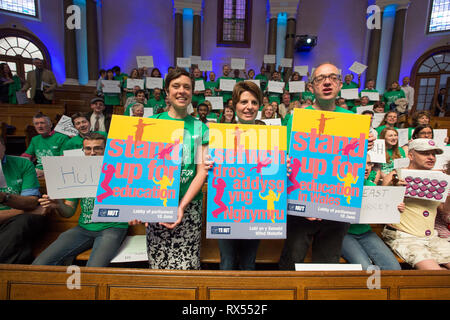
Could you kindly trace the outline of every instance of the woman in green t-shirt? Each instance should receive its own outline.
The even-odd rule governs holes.
[[[406,154],[404,150],[398,146],[398,131],[393,128],[386,128],[381,131],[379,139],[385,139],[386,159],[386,163],[381,163],[381,178],[384,179],[394,168],[394,159],[405,158]]]
[[[152,118],[184,122],[183,154],[181,169],[180,195],[178,209],[178,220],[173,223],[146,223],[147,243],[147,250],[149,258],[150,269],[200,269],[200,257],[202,214],[202,194],[201,190],[207,176],[207,172],[204,167],[204,156],[207,152],[208,132],[206,125],[188,114],[187,109],[191,102],[193,91],[193,80],[187,70],[176,68],[166,76],[165,88],[170,106],[169,111],[152,116]],[[130,222],[131,226],[142,222],[135,220]]]
[[[404,91],[401,88],[398,82],[394,81],[391,85],[389,89],[385,92],[383,96],[383,100],[385,103],[385,112],[389,112],[388,111],[396,108],[395,101],[398,99],[402,98],[406,98]]]
[[[0,97],[1,103],[17,104],[16,92],[21,90],[22,86],[22,82],[20,78],[16,75],[13,76],[8,64],[4,63],[0,63],[0,93],[1,91]]]

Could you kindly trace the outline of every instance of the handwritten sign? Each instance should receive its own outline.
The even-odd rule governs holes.
[[[78,130],[73,126],[72,119],[69,117],[65,115],[64,114],[58,122],[54,129],[54,131],[64,134],[71,137],[76,136],[79,134]]]
[[[280,61],[280,66],[282,67],[291,68],[293,63],[293,59],[291,58],[281,58]]]
[[[246,62],[245,59],[237,58],[232,58],[231,61],[231,69],[240,70],[245,70],[245,66]]]
[[[367,151],[369,156],[370,156],[371,162],[378,163],[386,163],[386,153],[385,140],[383,139],[377,139],[374,141],[374,145],[372,149]]]
[[[359,75],[360,74],[361,74],[366,70],[368,66],[367,66],[356,61],[355,61],[349,69],[351,71]]]
[[[224,108],[223,97],[221,96],[217,97],[205,97],[205,100],[210,101],[213,110],[221,110]]]
[[[289,81],[289,91],[290,93],[305,92],[305,82],[303,81]]]
[[[398,146],[401,147],[407,144],[408,144],[408,135],[409,131],[408,128],[399,128],[397,129],[398,135]]]
[[[99,179],[103,157],[95,156],[82,156],[78,157],[64,156],[59,156],[55,157],[42,157],[42,161],[44,170],[47,192],[51,199],[55,199],[78,198],[91,197],[95,196]]]
[[[212,71],[212,60],[203,60],[198,63],[198,67],[200,71]]]
[[[263,122],[267,125],[273,125],[280,126],[282,125],[281,120],[281,118],[275,118],[273,119],[262,119]]]
[[[276,81],[269,80],[268,85],[268,92],[279,93],[283,93],[283,90],[285,86],[285,84],[284,82]]]
[[[148,261],[147,249],[146,240],[146,235],[137,235],[133,236],[127,236],[123,242],[116,255],[111,261],[111,263],[138,262],[136,261]]]
[[[220,79],[220,83],[219,85],[221,90],[225,91],[229,91],[232,92],[234,87],[236,83],[236,80],[230,79]]]
[[[361,96],[367,96],[369,99],[369,101],[379,101],[380,96],[378,92],[375,92],[365,91],[361,93]]]
[[[276,62],[276,55],[264,55],[264,63],[267,64],[275,64]]]
[[[147,68],[152,68],[154,67],[153,56],[136,56],[137,64],[138,68],[142,68],[146,67]]]
[[[102,84],[102,91],[105,93],[121,93],[120,81],[114,80],[101,80]]]
[[[268,126],[225,124],[217,124],[211,123],[209,129],[211,142],[209,146],[212,159],[214,160],[214,166],[208,177],[207,230],[207,238],[248,239],[273,239],[286,237],[286,128],[281,126]]]
[[[300,76],[307,76],[309,67],[307,65],[303,65],[301,66],[296,66],[294,67],[294,71],[299,73]]]
[[[135,86],[137,86],[141,89],[144,89],[144,84],[145,80],[143,79],[132,79],[128,78],[126,81],[127,87],[127,89],[134,89]]]
[[[157,88],[162,89],[163,87],[163,79],[158,77],[146,77],[146,88],[149,89],[153,89]]]
[[[358,89],[356,88],[354,89],[342,89],[341,92],[341,97],[347,100],[359,99]]]
[[[363,191],[363,195],[359,223],[370,224],[387,224],[391,223],[395,224],[400,222],[400,213],[398,209],[398,205],[403,202],[406,187],[378,186],[364,186]]]
[[[179,57],[178,56],[176,65],[179,67],[184,68],[190,68],[191,66],[191,59],[189,58],[185,58]]]
[[[184,122],[146,118],[113,115],[110,128],[95,201],[92,222],[127,222],[135,219],[145,222],[176,222],[179,197],[180,170]]]
[[[290,142],[291,173],[288,179],[288,214],[299,216],[321,218],[329,220],[358,223],[361,206],[363,184],[365,169],[370,121],[369,117],[353,114],[302,109],[294,109],[293,121]]]

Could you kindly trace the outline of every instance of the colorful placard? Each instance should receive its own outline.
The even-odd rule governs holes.
[[[361,206],[370,122],[370,118],[362,115],[304,109],[294,109],[293,121],[290,142],[289,153],[292,171],[288,179],[288,214],[299,216],[319,218],[330,220],[354,223],[358,223]]]
[[[95,201],[94,212],[92,218],[92,222],[128,222],[136,219],[145,222],[176,222],[179,197],[180,174],[184,124],[180,121],[175,121],[113,115],[109,132]]]
[[[207,230],[207,238],[235,239],[277,239],[286,237],[286,207],[287,203],[286,184],[287,180],[286,157],[286,127],[279,126],[221,124],[211,123],[209,127],[210,139],[209,147],[211,156],[214,161],[214,166],[208,175]]]

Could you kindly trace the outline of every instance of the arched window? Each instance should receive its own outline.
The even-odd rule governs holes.
[[[449,91],[450,81],[450,46],[445,46],[430,50],[421,56],[416,62],[413,68],[411,76],[412,77],[415,89],[415,105],[412,111],[429,110],[434,112],[435,104],[438,92],[442,88],[447,88],[447,92]]]
[[[0,63],[7,63],[12,71],[13,75],[17,75],[24,80],[27,72],[33,70],[34,66],[32,62],[32,58],[39,58],[43,60],[46,67],[50,69],[50,58],[47,50],[40,40],[32,35],[22,31],[14,29],[0,29]]]

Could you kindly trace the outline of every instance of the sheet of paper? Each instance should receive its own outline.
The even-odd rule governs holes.
[[[262,119],[263,122],[267,125],[271,125],[280,126],[282,125],[281,120],[280,118],[275,118],[273,119]]]
[[[128,78],[126,82],[127,84],[127,89],[134,89],[135,86],[139,86],[140,89],[144,89],[144,84],[145,80],[143,79],[132,79]]]
[[[351,71],[359,75],[360,74],[362,74],[367,68],[367,66],[356,61],[355,61],[349,69]]]
[[[436,143],[438,147],[442,148],[446,146],[448,144],[444,142],[447,137],[447,129],[433,129],[433,134],[434,138],[433,139]]]
[[[436,155],[436,162],[434,167],[433,170],[440,170],[444,169],[446,164],[450,161],[450,146],[445,146],[441,148],[444,150],[444,153],[440,155]]]
[[[146,77],[146,88],[149,89],[159,88],[162,89],[163,87],[163,80],[162,78],[154,77]]]
[[[377,128],[381,123],[385,115],[385,113],[374,113],[373,121],[372,122],[372,126],[373,128]]]
[[[291,58],[281,58],[280,61],[280,66],[284,67],[291,68],[293,63],[293,59]]]
[[[350,100],[359,99],[358,89],[356,88],[352,89],[342,89],[341,92],[341,97],[347,100]]]
[[[205,90],[204,81],[202,80],[198,80],[196,81],[195,82],[194,91],[203,91]]]
[[[75,136],[79,134],[78,130],[73,126],[72,120],[69,116],[63,115],[58,122],[54,129],[54,131],[64,134],[70,137],[71,137]]]
[[[285,83],[283,82],[269,80],[268,85],[268,90],[269,92],[278,93],[283,93],[284,87],[285,87]]]
[[[137,235],[133,236],[127,236],[123,242],[116,255],[111,261],[111,263],[136,262],[139,261],[148,261],[147,249],[146,242],[146,235]]]
[[[356,107],[357,114],[363,114],[361,113],[367,110],[373,111],[373,105],[370,105],[366,106],[362,106]]]
[[[258,79],[248,79],[250,80],[246,80],[254,83],[259,87],[260,87],[260,80]]]
[[[398,205],[403,202],[405,193],[406,187],[402,186],[395,187],[391,186],[364,186],[363,191],[363,196],[359,223],[364,224],[377,224],[400,223],[400,213],[398,210]]]
[[[220,79],[220,81],[219,88],[224,91],[227,91],[232,92],[236,83],[236,80],[230,79]]]
[[[379,101],[380,96],[378,92],[363,92],[362,91],[361,96],[366,96],[368,97],[370,101]]]
[[[276,55],[264,55],[264,63],[267,64],[275,64],[276,62]]]
[[[409,158],[398,158],[393,160],[394,165],[394,169],[399,169],[406,168],[408,167],[410,162]]]
[[[190,59],[192,61],[190,61],[192,65],[197,65],[198,67],[198,64],[202,61],[201,56],[191,56]]]
[[[120,81],[114,80],[101,80],[103,86],[102,89],[103,93],[121,93]]]
[[[80,157],[85,156],[85,155],[82,149],[73,149],[71,150],[64,150],[63,153],[64,156],[73,157]]]
[[[398,136],[398,143],[399,147],[401,147],[407,144],[408,144],[408,132],[409,132],[408,128],[399,128],[398,130],[397,128]]]
[[[152,68],[154,67],[153,56],[136,56],[137,64],[138,68],[142,68],[146,67],[148,68]]]
[[[309,67],[307,65],[304,65],[300,66],[296,66],[294,67],[294,71],[299,73],[300,76],[307,76],[308,71]]]
[[[190,68],[191,66],[191,60],[192,59],[188,58],[179,57],[178,56],[176,65],[179,67],[184,68]]]
[[[369,156],[370,156],[371,162],[378,163],[386,163],[386,157],[385,140],[383,139],[377,139],[374,141],[374,145],[372,149],[367,151]]]
[[[305,90],[305,81],[289,81],[289,92],[291,93],[304,92]]]
[[[203,60],[199,62],[198,65],[200,71],[212,71],[212,60]]]
[[[231,61],[231,69],[238,70],[245,70],[246,60],[241,58],[232,58]]]
[[[223,110],[224,105],[223,102],[223,97],[221,96],[217,96],[219,97],[205,97],[205,100],[210,101],[212,106],[212,109],[215,110]]]
[[[103,158],[102,156],[83,156],[79,157],[63,156],[58,156],[54,157],[43,157],[42,160],[44,170],[47,192],[51,199],[57,199],[76,198],[91,197],[95,197],[99,180]]]

